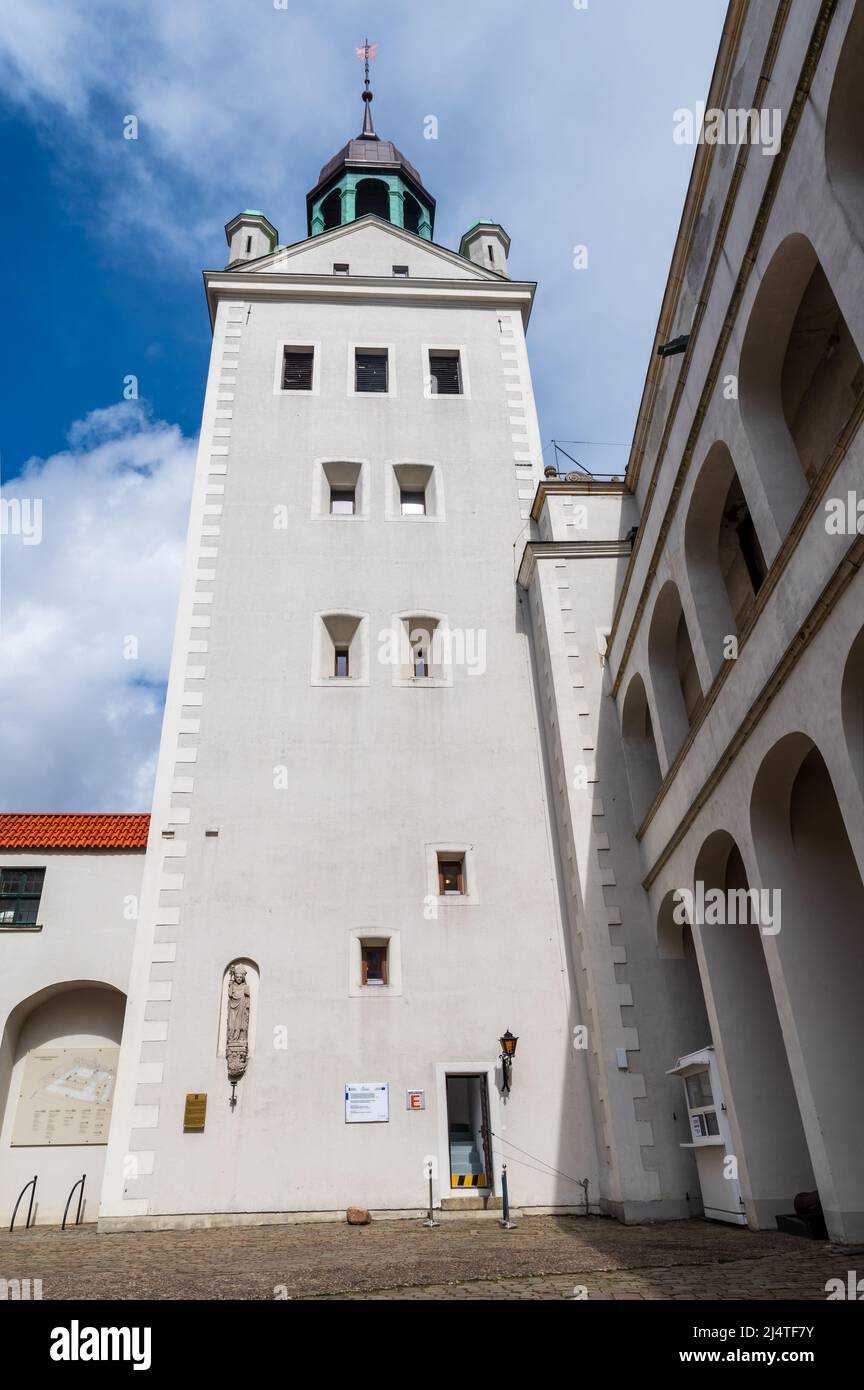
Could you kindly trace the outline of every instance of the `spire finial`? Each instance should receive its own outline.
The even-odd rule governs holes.
[[[362,96],[364,104],[364,120],[360,138],[378,139],[373,125],[371,109],[373,95],[370,85],[370,75],[369,60],[377,55],[379,44],[370,44],[367,37],[362,47],[355,50],[357,58],[364,58],[365,81]]]

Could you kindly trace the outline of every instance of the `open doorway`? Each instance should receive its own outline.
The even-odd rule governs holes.
[[[446,1082],[448,1137],[451,1188],[473,1188],[489,1190],[492,1185],[491,1142],[486,1074],[471,1074],[447,1075]]]

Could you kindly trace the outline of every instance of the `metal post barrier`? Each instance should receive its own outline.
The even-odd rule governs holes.
[[[426,1221],[424,1223],[425,1226],[431,1228],[437,1227],[440,1223],[434,1219],[433,1200],[433,1165],[430,1161],[427,1166],[428,1178],[428,1212]]]
[[[515,1225],[510,1220],[510,1211],[508,1181],[506,1163],[502,1165],[502,1202],[503,1206],[502,1219],[500,1223],[501,1227],[506,1230],[515,1229]]]

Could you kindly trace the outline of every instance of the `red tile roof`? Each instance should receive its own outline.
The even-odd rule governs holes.
[[[35,850],[61,849],[82,850],[142,850],[146,848],[150,818],[148,814],[32,814],[0,813],[0,849]]]

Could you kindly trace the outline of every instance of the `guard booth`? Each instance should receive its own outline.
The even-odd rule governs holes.
[[[726,1160],[734,1151],[714,1047],[709,1046],[679,1058],[677,1065],[666,1074],[680,1076],[683,1080],[691,1139],[680,1147],[694,1150],[705,1217],[709,1219],[744,1225],[747,1221],[738,1177],[727,1176]]]

